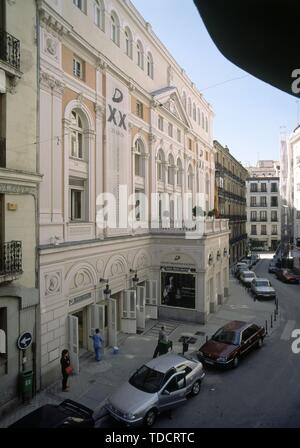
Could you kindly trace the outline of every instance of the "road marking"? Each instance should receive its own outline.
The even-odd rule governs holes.
[[[297,323],[293,320],[288,320],[281,335],[281,339],[284,340],[288,341],[291,337],[292,332],[295,327],[295,323]]]
[[[229,305],[231,309],[249,309],[249,306],[247,305]]]

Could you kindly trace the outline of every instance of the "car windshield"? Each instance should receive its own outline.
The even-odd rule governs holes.
[[[227,344],[238,345],[239,339],[239,334],[233,331],[223,329],[219,329],[212,338],[212,340],[219,342],[225,343]]]
[[[256,281],[256,286],[261,287],[269,287],[270,285],[268,281],[269,280],[259,280],[261,281]]]
[[[286,270],[282,272],[285,274],[288,275],[294,275],[292,271],[290,270]]]
[[[244,278],[254,278],[255,276],[255,274],[253,273],[247,273],[243,274],[244,276]]]
[[[129,382],[131,385],[144,392],[151,393],[155,393],[159,391],[161,387],[164,375],[163,373],[159,372],[148,367],[144,365],[140,369],[135,372],[129,380]]]

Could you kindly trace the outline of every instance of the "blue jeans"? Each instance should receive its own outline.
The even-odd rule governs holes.
[[[101,347],[94,347],[95,354],[96,358],[96,361],[100,361],[101,359]]]

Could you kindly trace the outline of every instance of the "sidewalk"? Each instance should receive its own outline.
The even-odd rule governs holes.
[[[204,325],[171,321],[148,321],[148,327],[142,335],[126,335],[123,343],[119,348],[119,354],[113,354],[112,349],[107,349],[101,362],[95,362],[93,353],[88,354],[80,364],[81,370],[79,375],[73,376],[69,379],[70,392],[61,392],[61,380],[41,392],[27,405],[21,404],[15,411],[1,419],[0,427],[6,427],[38,407],[48,403],[58,403],[68,398],[79,402],[89,407],[95,411],[95,418],[101,415],[101,408],[106,397],[123,382],[140,366],[151,359],[157,342],[158,331],[161,325],[165,324],[169,337],[173,342],[173,351],[180,354],[182,350],[182,344],[179,340],[182,334],[189,333],[194,339],[194,344],[190,344],[188,353],[193,353],[205,342],[206,336],[210,337],[217,329],[231,320],[238,320],[253,321],[264,326],[267,319],[269,328],[270,317],[274,309],[274,301],[264,302],[254,301],[248,292],[232,277],[230,283],[230,296],[227,301],[216,313],[211,315],[208,322]],[[279,317],[274,324],[274,330],[279,321]]]

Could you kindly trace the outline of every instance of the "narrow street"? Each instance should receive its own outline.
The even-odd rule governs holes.
[[[155,428],[193,428],[201,427],[205,428],[246,427],[261,427],[265,428],[276,427],[300,427],[300,388],[299,375],[300,355],[293,354],[291,348],[292,341],[291,333],[294,328],[300,328],[300,285],[293,285],[285,284],[277,280],[274,275],[267,272],[270,259],[263,259],[256,265],[256,275],[269,278],[277,292],[280,306],[280,322],[275,326],[271,335],[266,338],[263,348],[259,350],[253,350],[240,364],[236,370],[220,371],[213,369],[206,369],[206,376],[203,382],[202,389],[198,397],[189,399],[185,405],[173,411],[171,420],[167,415],[160,415],[155,424]],[[101,420],[101,427],[119,427],[118,423],[108,417]],[[254,301],[249,294],[249,302]]]

